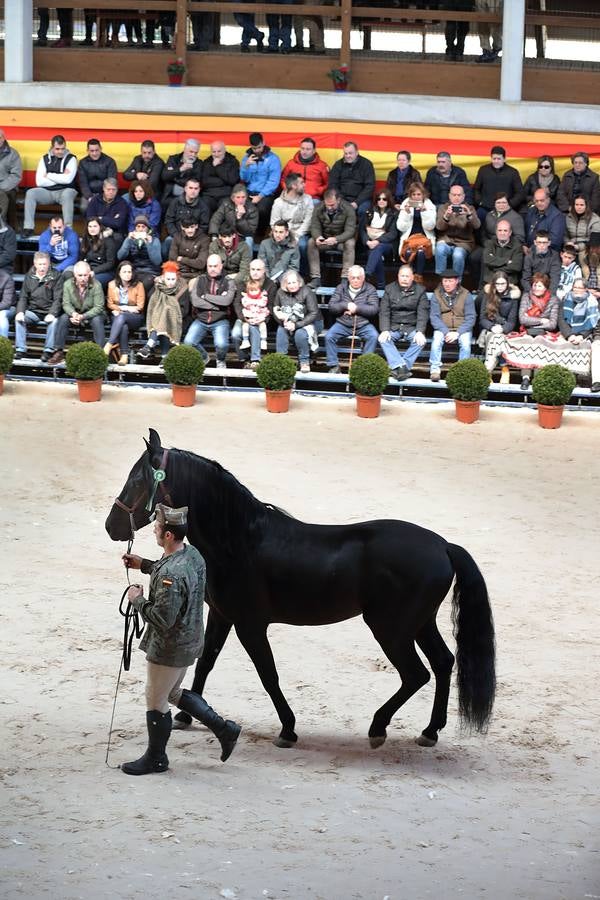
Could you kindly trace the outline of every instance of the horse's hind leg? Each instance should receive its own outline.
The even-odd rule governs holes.
[[[282,728],[279,737],[272,742],[278,747],[287,748],[292,746],[297,740],[295,732],[295,716],[279,686],[279,679],[272,652],[266,633],[266,626],[254,623],[236,623],[235,627],[238,637],[251,659],[262,683],[273,703],[282,724]]]
[[[213,609],[209,609],[203,650],[197,661],[191,691],[198,694],[202,695],[207,677],[214,666],[218,656],[230,632],[232,625]],[[180,729],[185,728],[191,724],[193,718],[187,713],[181,710],[174,718],[174,727]]]
[[[385,654],[398,671],[401,679],[401,688],[375,712],[368,734],[372,749],[381,746],[386,740],[386,729],[393,716],[404,703],[425,684],[429,681],[430,674],[418,655],[413,639],[395,635],[393,623],[374,621],[365,615],[365,620]]]
[[[427,658],[435,675],[435,692],[430,722],[416,742],[422,746],[432,746],[436,744],[438,739],[438,732],[445,727],[447,719],[447,710],[452,670],[454,662],[454,657],[439,632],[435,620],[430,620],[416,636],[417,643]]]

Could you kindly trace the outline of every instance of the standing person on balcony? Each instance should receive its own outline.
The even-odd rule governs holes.
[[[502,49],[502,24],[483,22],[478,27],[482,55],[475,61],[479,63],[492,63],[496,61]],[[475,0],[475,7],[478,12],[489,13],[502,13],[503,5],[502,0]]]
[[[396,210],[400,211],[402,202],[406,197],[410,187],[414,182],[422,184],[422,179],[419,171],[411,165],[411,153],[407,150],[402,150],[397,153],[397,163],[396,168],[392,169],[388,174],[386,182],[386,186],[393,196]]]
[[[101,193],[104,181],[109,178],[117,180],[117,168],[115,160],[103,152],[101,142],[96,138],[90,138],[87,142],[87,155],[80,160],[78,168],[78,177],[80,192],[80,212],[85,213],[89,202],[93,196]]]
[[[268,53],[278,53],[289,54],[291,51],[291,39],[292,19],[291,15],[284,15],[267,13],[266,18],[267,24],[269,28]],[[283,5],[292,5],[295,0],[274,0],[274,2]]]
[[[447,21],[445,25],[445,32],[446,47],[445,54],[451,61],[463,61],[464,54],[465,38],[469,32],[470,24],[468,21]],[[474,0],[445,0],[440,4],[438,4],[439,8],[446,10],[474,11]]]
[[[52,46],[59,48],[71,47],[73,32],[73,10],[68,8],[56,8],[60,32],[60,37]],[[37,39],[36,43],[38,47],[46,47],[48,43],[47,36],[50,20],[50,9],[45,7],[38,7],[39,23]]]
[[[517,210],[522,206],[524,198],[523,184],[518,170],[506,163],[506,149],[501,146],[493,146],[490,152],[491,162],[479,168],[473,188],[474,194],[474,203],[477,208],[477,212],[482,224],[487,215],[494,207],[494,201],[499,192],[505,193],[512,208]]]
[[[465,203],[472,204],[472,189],[469,183],[465,170],[453,164],[451,154],[443,150],[437,153],[436,160],[436,165],[428,170],[424,183],[433,204],[438,207],[448,202],[450,188],[454,185],[460,185],[465,193]]]
[[[279,159],[265,142],[262,133],[253,133],[248,136],[250,146],[243,157],[240,167],[240,178],[246,184],[251,202],[257,207],[259,216],[259,229],[264,227],[268,224],[271,210],[279,184],[281,176],[281,164]]]
[[[8,220],[9,205],[15,203],[17,189],[22,177],[22,162],[19,153],[7,143],[4,131],[0,128],[0,215],[4,220]]]
[[[339,191],[341,197],[355,209],[357,216],[359,227],[371,203],[375,185],[375,173],[373,165],[369,159],[360,155],[358,145],[352,141],[347,141],[343,147],[343,157],[335,162],[330,172],[329,179],[329,187]]]
[[[235,22],[242,28],[241,45],[241,52],[246,53],[250,52],[250,43],[253,38],[256,42],[256,48],[257,52],[264,52],[264,42],[265,34],[256,27],[254,14],[243,12],[233,14]]]
[[[77,174],[78,160],[67,148],[65,139],[61,134],[52,137],[49,151],[39,161],[36,172],[36,187],[28,190],[25,196],[23,237],[30,237],[34,234],[35,216],[37,204],[61,204],[64,222],[68,227],[72,227],[74,211],[74,202],[78,192],[74,186]]]
[[[282,172],[280,186],[284,189],[287,176],[291,174],[300,174],[304,181],[306,194],[311,197],[315,206],[320,202],[328,184],[329,174],[329,168],[316,151],[316,141],[310,137],[304,137],[301,142],[299,149],[295,154],[292,159],[287,162]]]

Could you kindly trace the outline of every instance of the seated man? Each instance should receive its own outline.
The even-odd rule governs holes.
[[[55,216],[50,221],[49,227],[42,232],[39,239],[39,250],[49,254],[52,266],[59,272],[70,271],[79,258],[80,246],[78,236],[72,228],[65,226],[62,216]]]
[[[576,197],[580,196],[585,198],[593,212],[600,214],[600,177],[589,168],[589,155],[582,151],[578,151],[571,156],[572,168],[563,175],[557,194],[556,203],[558,209],[564,213],[568,213]]]
[[[329,168],[316,151],[316,141],[310,137],[304,137],[301,142],[299,149],[291,160],[287,162],[282,172],[280,185],[283,190],[286,186],[286,177],[291,174],[298,174],[304,179],[306,194],[311,197],[315,206],[322,198],[323,194],[327,188],[329,175]]]
[[[311,220],[311,236],[308,243],[307,253],[311,281],[309,285],[313,289],[321,285],[320,252],[337,248],[343,250],[342,263],[342,279],[346,278],[349,267],[353,265],[355,256],[356,213],[351,204],[342,199],[340,193],[334,189],[328,189],[323,196],[323,203],[315,208]]]
[[[211,145],[211,155],[202,162],[201,182],[202,188],[202,197],[212,215],[223,201],[230,197],[232,189],[239,183],[239,163],[236,157],[227,151],[223,141],[213,141]]]
[[[522,206],[525,197],[521,177],[517,169],[506,163],[506,150],[500,146],[493,146],[490,152],[491,162],[479,168],[473,188],[474,201],[480,220],[484,222],[486,215],[494,208],[494,200],[500,192],[506,193],[511,207],[518,210]]]
[[[325,337],[326,353],[326,360],[330,373],[339,374],[341,370],[339,364],[337,345],[340,338],[354,335],[363,341],[363,353],[374,352],[377,346],[378,332],[372,323],[377,318],[379,306],[378,294],[374,286],[366,282],[365,270],[359,266],[351,266],[348,270],[348,281],[343,280],[336,289],[329,303],[329,311],[337,319],[328,330]]]
[[[15,231],[6,222],[3,216],[0,214],[0,271],[12,274],[17,251],[17,243]]]
[[[147,139],[141,143],[140,154],[134,157],[130,165],[123,173],[123,178],[128,182],[137,180],[142,182],[147,180],[150,184],[154,193],[155,198],[160,201],[163,186],[162,179],[162,174],[164,166],[163,160],[156,154],[154,141]]]
[[[415,282],[413,270],[409,265],[403,265],[398,272],[397,281],[387,285],[379,307],[379,323],[381,330],[378,340],[394,377],[400,382],[410,378],[412,366],[420,354],[426,341],[425,335],[429,319],[429,301],[424,286]],[[401,354],[396,345],[400,341],[409,342],[409,347]]]
[[[268,222],[275,193],[278,188],[281,175],[281,165],[279,159],[265,142],[261,133],[253,133],[249,135],[250,146],[243,157],[240,167],[240,179],[246,184],[251,202],[256,205],[259,217],[259,225],[264,228]]]
[[[336,161],[330,171],[328,186],[337,190],[342,198],[354,208],[359,222],[369,208],[375,188],[375,174],[373,165],[369,159],[360,155],[358,146],[354,141],[347,141],[343,147],[343,158]]]
[[[22,162],[19,153],[8,144],[3,130],[0,128],[0,217],[6,221],[8,217],[9,207],[11,200],[14,206],[17,190],[22,177]],[[11,217],[10,221],[14,221]]]
[[[495,237],[485,243],[482,257],[483,265],[482,280],[484,284],[489,284],[493,276],[498,270],[504,270],[512,283],[518,285],[523,267],[523,254],[521,242],[513,235],[511,226],[506,219],[501,219],[497,224]]]
[[[227,278],[232,279],[237,285],[245,283],[248,278],[250,260],[251,256],[249,248],[246,242],[242,240],[234,229],[223,226],[218,236],[211,241],[209,248],[209,254],[219,256],[223,264],[223,272]]]
[[[551,249],[558,252],[562,249],[565,231],[565,216],[551,202],[549,191],[545,188],[538,188],[533,195],[533,206],[529,208],[525,216],[526,247],[525,251],[526,255],[534,243],[535,235],[541,231],[547,232],[549,236]]]
[[[200,233],[207,234],[210,220],[210,211],[200,194],[200,181],[195,176],[191,176],[186,179],[181,195],[173,197],[169,204],[165,217],[165,226],[169,236],[165,241],[165,245],[170,244],[169,238],[173,237],[177,231],[182,221],[192,219],[198,223]]]
[[[439,275],[450,265],[457,273],[460,279],[462,277],[468,255],[475,249],[476,233],[481,225],[480,221],[473,206],[466,203],[464,189],[459,185],[455,185],[450,188],[449,195],[449,202],[438,208],[436,226],[438,237],[435,248],[435,272]]]
[[[448,202],[450,188],[455,185],[461,186],[465,194],[465,202],[470,205],[472,201],[472,191],[465,170],[453,164],[450,153],[446,151],[438,151],[436,159],[436,166],[430,168],[427,173],[424,184],[429,193],[429,197],[433,204],[437,207]]]
[[[236,316],[236,321],[230,334],[240,361],[245,363],[245,368],[255,368],[261,357],[261,338],[258,328],[249,327],[250,356],[246,348],[242,349],[244,316],[242,302],[242,293],[245,285],[238,285],[234,301],[234,308]],[[278,288],[277,284],[267,276],[264,261],[258,258],[251,260],[249,268],[249,279],[253,281],[261,291],[265,291],[268,298],[268,308],[272,310]]]
[[[200,233],[198,223],[192,218],[182,220],[179,230],[173,238],[169,251],[169,260],[177,262],[179,267],[179,274],[187,281],[205,271],[209,248],[209,239],[207,235]]]
[[[102,194],[103,184],[107,178],[117,180],[117,167],[114,159],[103,153],[100,141],[96,138],[90,138],[87,143],[87,155],[80,160],[78,170],[78,179],[81,196],[80,201],[81,212],[85,213],[89,202],[94,195]]]
[[[301,175],[293,173],[286,177],[285,189],[280,196],[274,202],[271,213],[271,227],[278,221],[285,221],[288,225],[291,236],[298,245],[302,262],[302,268],[306,270],[307,250],[308,240],[314,205],[311,197],[305,194],[305,182]]]
[[[25,197],[23,237],[32,237],[34,229],[37,204],[61,204],[63,220],[69,228],[73,225],[74,203],[77,193],[75,185],[78,163],[76,157],[67,150],[65,138],[61,135],[55,135],[51,140],[50,150],[43,156],[38,164],[35,177],[36,187],[27,190]]]
[[[235,283],[233,279],[228,279],[223,271],[223,263],[219,255],[211,254],[207,260],[207,272],[189,281],[189,290],[192,318],[192,322],[185,336],[184,344],[196,346],[207,362],[209,357],[203,343],[209,334],[212,336],[216,353],[216,368],[221,370],[226,368],[226,357],[229,346],[229,338],[230,334],[229,317],[235,294]]]
[[[14,318],[16,310],[15,305],[15,286],[13,278],[8,272],[0,270],[0,336],[7,338],[9,333],[9,328],[10,324]]]
[[[521,284],[523,292],[530,293],[532,276],[536,273],[548,275],[550,282],[550,294],[555,297],[560,279],[561,262],[558,252],[550,248],[550,237],[547,231],[539,230],[535,236],[533,246],[525,258],[522,275]]]
[[[223,227],[234,228],[237,232],[248,244],[252,253],[255,233],[258,227],[258,208],[249,200],[247,188],[241,183],[234,186],[230,199],[224,200],[210,219],[209,230],[210,237],[216,237]]]
[[[181,153],[170,155],[162,172],[163,190],[163,206],[174,197],[180,197],[184,192],[184,187],[187,180],[193,177],[201,184],[202,168],[202,162],[198,157],[201,147],[200,142],[192,138],[188,138]]]
[[[19,360],[26,355],[27,326],[31,324],[44,324],[47,328],[41,361],[46,363],[55,352],[55,335],[59,316],[62,309],[63,274],[51,268],[50,256],[47,252],[37,251],[33,257],[33,266],[24,278],[19,297],[15,319],[15,359]]]
[[[483,232],[481,236],[484,242],[494,237],[496,233],[496,226],[501,219],[505,219],[510,223],[513,235],[519,240],[521,244],[525,245],[525,233],[524,222],[522,216],[510,206],[506,192],[499,192],[494,200],[494,208],[487,214],[483,223]]]
[[[73,270],[73,278],[64,281],[62,306],[63,312],[58,321],[55,339],[55,351],[48,360],[49,365],[56,366],[65,360],[64,352],[69,326],[82,330],[87,327],[91,328],[94,341],[101,347],[104,345],[105,335],[105,300],[102,286],[95,280],[89,264],[84,261],[78,261]]]
[[[146,298],[149,298],[155,279],[161,272],[162,258],[160,241],[157,236],[153,233],[148,220],[146,216],[141,215],[136,217],[134,231],[130,232],[118,251],[117,256],[119,261],[128,260],[131,264],[144,288]]]
[[[432,381],[440,381],[442,350],[443,346],[458,343],[459,359],[468,359],[471,354],[472,331],[476,321],[476,312],[473,296],[460,284],[460,280],[455,270],[449,269],[442,273],[442,281],[433,293],[430,304],[430,320],[434,331],[430,354],[430,376]]]
[[[102,225],[104,237],[112,237],[117,247],[121,244],[127,233],[129,214],[129,205],[123,197],[118,195],[118,186],[116,178],[106,178],[102,185],[102,193],[94,195],[87,204],[86,215],[87,220],[94,217],[99,219]]]
[[[299,272],[300,264],[300,255],[297,243],[291,236],[287,222],[280,220],[274,223],[271,230],[271,237],[267,238],[261,242],[258,257],[264,261],[267,274],[272,280],[278,280],[284,272],[291,269]]]

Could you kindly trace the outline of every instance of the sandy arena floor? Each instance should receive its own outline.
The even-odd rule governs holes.
[[[597,560],[600,483],[596,470],[600,417],[593,413],[569,413],[559,432],[540,430],[532,410],[487,409],[474,427],[456,424],[450,406],[389,402],[376,422],[357,419],[351,401],[295,397],[290,415],[268,415],[261,397],[203,393],[194,409],[175,410],[166,391],[106,387],[101,404],[79,404],[72,386],[9,383],[0,401],[0,440],[5,488],[1,504],[2,745],[0,755],[2,794],[0,897],[61,900],[108,898],[213,898],[317,900],[456,898],[600,898],[598,717],[600,673]],[[218,710],[244,724],[238,748],[228,763],[220,764],[215,740],[201,727],[171,736],[169,773],[135,779],[104,765],[107,735],[119,661],[122,621],[116,608],[126,580],[119,560],[125,546],[111,543],[103,529],[106,515],[151,427],[158,428],[165,445],[187,448],[220,461],[256,494],[307,520],[339,523],[378,517],[406,518],[432,528],[470,549],[488,581],[497,626],[499,691],[494,719],[487,737],[464,737],[457,731],[456,696],[452,691],[448,726],[435,749],[422,749],[413,742],[428,720],[434,690],[431,682],[398,713],[382,749],[370,751],[366,735],[374,709],[397,688],[398,680],[361,619],[323,628],[274,627],[269,631],[284,691],[297,715],[298,746],[280,751],[270,743],[280,725],[248,659],[232,635],[207,684],[206,697]],[[119,691],[110,764],[132,759],[144,748],[144,656],[136,651]],[[135,541],[138,554],[157,555],[149,528]],[[449,636],[449,602],[443,603],[438,621]]]

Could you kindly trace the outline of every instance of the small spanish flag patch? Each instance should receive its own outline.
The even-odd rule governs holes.
[[[172,580],[166,578],[162,580],[163,585],[170,586],[172,586],[173,582]]]

